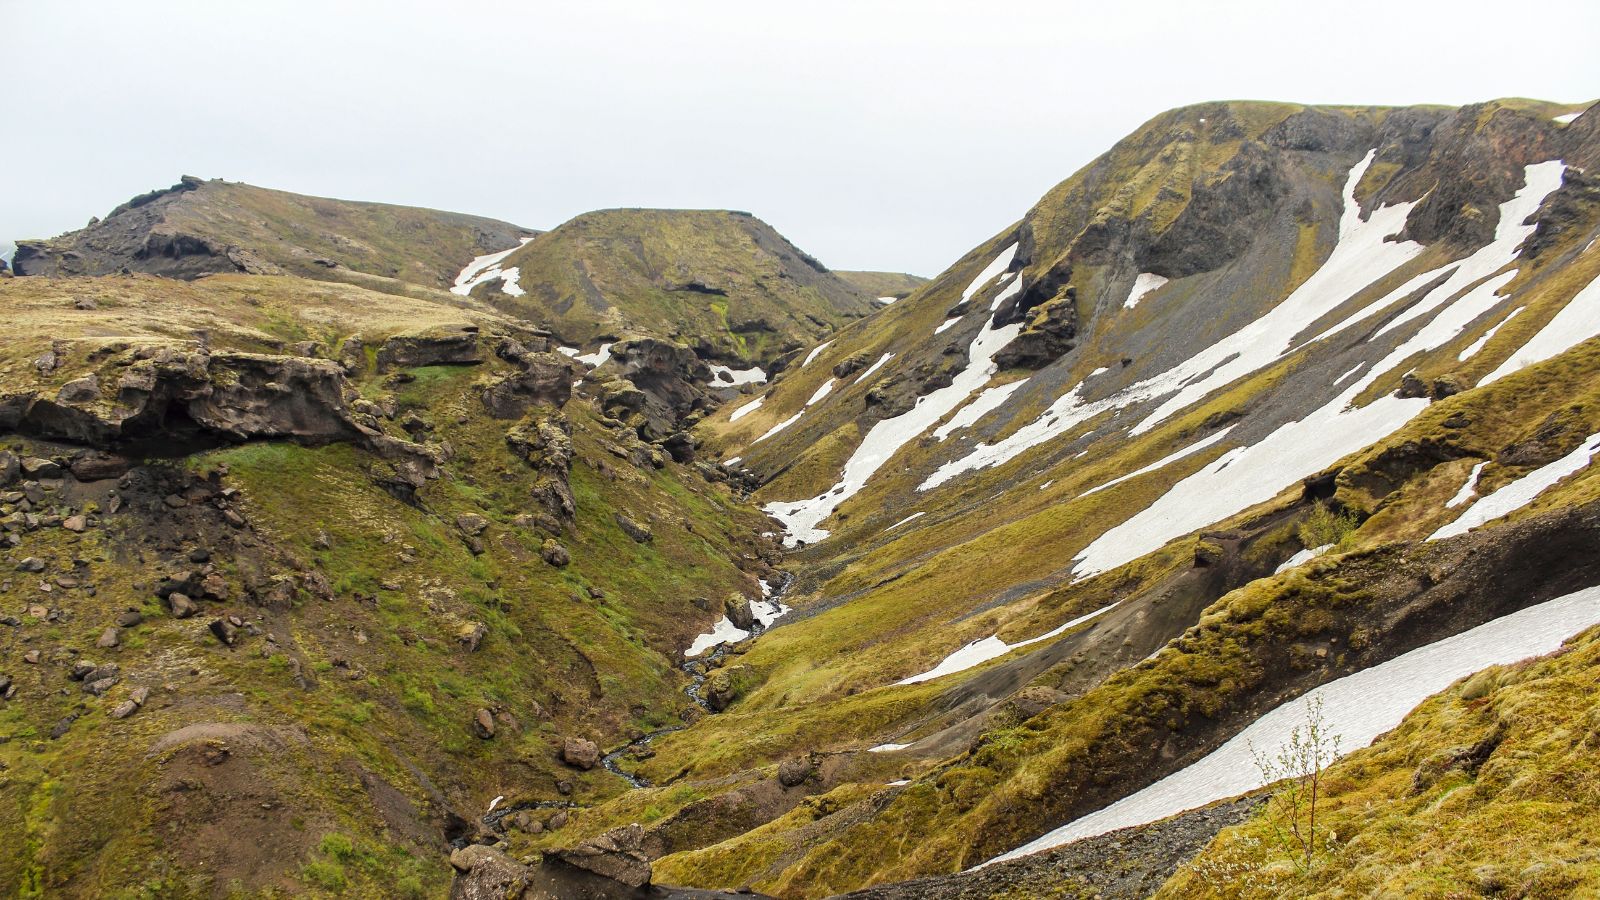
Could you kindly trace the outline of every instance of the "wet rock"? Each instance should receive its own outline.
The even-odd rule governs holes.
[[[600,762],[601,754],[596,743],[587,739],[568,737],[564,740],[561,752],[561,758],[564,763],[585,771],[593,769]]]
[[[630,538],[639,543],[646,543],[653,540],[653,533],[649,527],[619,512],[614,515],[615,520],[619,526]]]
[[[21,459],[21,471],[28,477],[35,480],[59,478],[62,474],[62,467],[53,460],[35,457]]]
[[[651,846],[644,830],[638,823],[610,831],[568,849],[554,851],[553,855],[566,864],[598,874],[635,888],[640,888],[650,883],[652,850],[660,850]]]
[[[473,733],[481,739],[492,739],[496,733],[495,719],[491,711],[485,708],[478,708],[475,713],[471,724]]]

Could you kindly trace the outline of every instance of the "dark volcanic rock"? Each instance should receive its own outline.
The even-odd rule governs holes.
[[[389,338],[381,345],[376,358],[378,371],[385,372],[395,369],[439,365],[475,365],[483,361],[478,338],[478,327],[469,325],[462,325],[453,330],[442,329],[422,335],[399,335]]]
[[[598,874],[636,888],[649,884],[651,876],[649,837],[638,823],[611,831],[583,842],[572,848],[554,851],[554,856],[569,865]]]

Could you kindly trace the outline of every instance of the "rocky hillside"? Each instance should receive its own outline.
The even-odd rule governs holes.
[[[496,264],[513,278],[485,279],[470,292],[510,314],[543,322],[572,345],[586,347],[635,334],[644,334],[691,346],[703,359],[742,369],[753,365],[771,370],[789,354],[830,334],[835,328],[873,310],[873,296],[828,269],[761,220],[742,212],[618,209],[586,213],[527,243]],[[901,286],[907,276],[885,276]]]
[[[541,234],[453,247],[431,282],[340,266],[277,270],[5,278],[0,287],[0,762],[1,887],[22,896],[698,896],[744,889],[778,897],[1565,896],[1594,891],[1591,694],[1600,603],[1600,219],[1600,112],[1540,101],[1506,100],[1455,109],[1212,103],[1159,114],[935,278],[830,272],[752,216],[730,212],[598,211]],[[1309,850],[1281,838],[1295,788],[1256,768],[1315,720],[1330,750]],[[175,206],[211,182],[146,202]]]
[[[14,266],[19,275],[103,275],[133,271],[187,279],[215,273],[286,274],[325,280],[353,280],[367,275],[440,289],[450,286],[463,264],[475,256],[512,247],[534,231],[488,218],[401,206],[318,198],[223,181],[184,177],[178,184],[135,197],[83,229],[48,240],[19,241]]]

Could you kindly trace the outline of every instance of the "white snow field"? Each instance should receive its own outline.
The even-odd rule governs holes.
[[[969,643],[948,656],[932,669],[898,681],[897,685],[915,684],[966,670],[1006,654],[1013,650],[1035,644],[1056,637],[1077,626],[1086,623],[1115,607],[1114,603],[1071,620],[1041,635],[1013,644],[1008,644],[994,635]]]
[[[740,407],[731,414],[729,418],[730,423],[739,419],[761,407],[765,397],[757,397],[752,401]]]
[[[1427,539],[1432,541],[1464,534],[1471,529],[1525,507],[1536,499],[1538,495],[1564,478],[1587,467],[1595,453],[1600,451],[1600,433],[1587,438],[1580,446],[1561,458],[1530,472],[1489,495],[1478,500],[1454,521],[1438,529]],[[1483,464],[1474,467],[1469,486],[1475,489],[1477,476]],[[1459,494],[1447,506],[1457,506],[1463,495]]]
[[[476,257],[462,269],[449,290],[455,294],[465,296],[480,284],[496,279],[502,279],[501,291],[514,296],[521,296],[525,293],[518,284],[519,270],[515,267],[502,271],[499,264],[514,252],[530,241],[532,237],[523,237],[517,246],[501,251]]]
[[[1600,621],[1600,586],[1538,604],[1412,651],[1381,664],[1325,684],[1267,713],[1208,756],[1152,785],[1098,811],[1082,817],[988,862],[1015,858],[1121,828],[1149,823],[1263,786],[1263,780],[1252,759],[1251,748],[1272,757],[1286,744],[1292,729],[1306,722],[1308,704],[1320,699],[1326,733],[1339,737],[1341,753],[1357,751],[1400,723],[1419,703],[1465,676],[1493,665],[1507,664],[1555,651],[1566,638]]]
[[[1501,328],[1514,317],[1523,311],[1526,307],[1520,306],[1514,309],[1471,344],[1458,355],[1458,361],[1465,361],[1480,352]]]
[[[1179,483],[1148,507],[1096,538],[1078,557],[1073,572],[1080,578],[1115,568],[1162,546],[1167,542],[1272,498],[1282,489],[1395,432],[1429,405],[1428,399],[1383,396],[1360,408],[1351,405],[1371,384],[1419,352],[1436,349],[1447,343],[1497,301],[1492,292],[1515,276],[1515,269],[1476,284],[1452,304],[1434,298],[1440,291],[1464,289],[1453,274],[1417,303],[1438,310],[1418,331],[1330,401],[1298,422],[1288,423],[1252,446],[1235,448]],[[1560,164],[1542,163],[1526,167],[1528,182],[1512,199],[1503,204],[1495,241],[1472,256],[1452,265],[1491,272],[1508,266],[1533,227],[1521,224],[1560,183]],[[1404,294],[1394,293],[1368,307],[1384,306]],[[1491,264],[1477,257],[1497,253],[1499,259]],[[1437,280],[1449,267],[1443,267],[1423,282]],[[1359,312],[1348,321],[1366,317]]]
[[[782,431],[798,421],[803,414],[804,410],[798,412],[774,426],[751,442],[753,444],[758,443],[767,439]]]
[[[829,346],[834,342],[830,339],[814,348],[810,351],[798,368],[803,368],[808,365]]]
[[[592,368],[597,368],[611,358],[610,353],[613,343],[602,343],[595,353],[591,354],[574,356],[574,358]]]
[[[713,364],[709,366],[713,374],[712,380],[714,385],[723,386],[741,386],[745,384],[761,384],[767,382],[767,375],[759,366],[741,370],[718,364]]]
[[[1600,334],[1600,278],[1596,278],[1583,288],[1538,332],[1522,347],[1497,368],[1480,381],[1479,385],[1488,384],[1523,368],[1553,357],[1590,338]]]
[[[1140,273],[1136,278],[1128,296],[1123,305],[1125,309],[1135,308],[1140,300],[1146,295],[1158,289],[1168,283],[1168,279],[1162,276],[1151,273]]]
[[[1562,124],[1568,124],[1577,119],[1582,113],[1572,113],[1564,114],[1559,116],[1553,117],[1553,121]]]
[[[734,625],[725,614],[713,627],[711,632],[699,635],[684,652],[685,657],[695,657],[724,642],[736,642],[749,637],[749,632]]]
[[[879,359],[869,366],[852,384],[859,384],[863,382],[894,356],[892,352],[881,354]]]
[[[1021,323],[995,328],[992,316],[968,348],[969,364],[949,385],[918,398],[912,409],[898,416],[876,422],[845,465],[841,479],[836,485],[813,498],[798,501],[769,503],[763,508],[786,526],[785,545],[792,546],[801,540],[811,543],[824,539],[829,533],[818,527],[839,505],[860,491],[868,480],[902,447],[935,424],[986,383],[995,371],[993,356],[1021,330]],[[1012,244],[999,254],[969,285],[963,293],[963,303],[1004,270],[1015,256],[1016,245]]]
[[[1163,468],[1176,461],[1206,449],[1221,441],[1236,426],[1230,425],[1220,431],[1145,466],[1108,481],[1080,494],[1079,497],[1086,497],[1105,490],[1119,484]]]

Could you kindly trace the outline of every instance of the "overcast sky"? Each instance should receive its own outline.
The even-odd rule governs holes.
[[[832,267],[904,270],[930,276],[1025,212],[1042,193],[1158,111],[1202,100],[1237,98],[1373,104],[1464,103],[1508,95],[1576,102],[1600,96],[1600,2],[1573,2],[1009,2],[598,2],[526,3],[317,0],[313,2],[0,0],[0,77],[7,89],[7,125],[0,143],[0,241],[74,229],[133,195],[195,174],[320,195],[438,207],[549,228],[584,210],[617,206],[713,207],[751,210]]]

